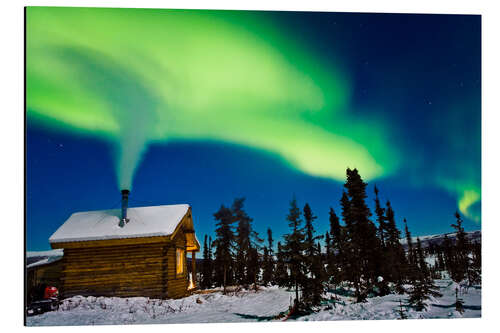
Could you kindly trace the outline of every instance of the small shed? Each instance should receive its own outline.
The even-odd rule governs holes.
[[[62,270],[62,263],[63,251],[61,248],[56,250],[42,251],[28,251],[26,254],[26,294],[28,303],[30,303],[34,300],[41,298],[44,286],[54,286],[60,289],[60,278]]]
[[[81,295],[129,297],[140,296],[155,298],[178,298],[186,296],[195,287],[196,267],[195,253],[201,248],[195,235],[191,207],[186,204],[127,208],[128,190],[122,209],[84,212],[74,213],[49,239],[52,249],[64,248],[60,286],[60,292],[63,297]],[[192,253],[191,267],[193,279],[189,281],[186,255],[188,251]]]

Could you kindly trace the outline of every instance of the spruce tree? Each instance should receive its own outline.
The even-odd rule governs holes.
[[[214,244],[211,236],[209,236],[208,249],[207,273],[207,283],[208,287],[212,287],[214,280],[213,276],[214,274],[214,267],[213,250]]]
[[[304,243],[305,249],[305,254],[310,257],[316,254],[315,251],[315,241],[321,237],[314,235],[315,231],[314,229],[313,222],[317,217],[313,213],[308,203],[306,203],[303,209],[303,214],[305,222],[305,239]]]
[[[288,272],[285,261],[285,256],[283,252],[283,248],[280,241],[277,244],[277,252],[276,256],[277,258],[276,262],[275,281],[278,286],[282,287],[289,286],[289,281]]]
[[[304,283],[303,300],[309,305],[317,305],[320,303],[323,292],[323,275],[321,255],[315,241],[323,237],[319,236],[314,236],[315,232],[313,222],[317,217],[313,213],[308,203],[306,203],[303,209],[303,213],[305,224],[304,257],[306,261],[304,267],[307,277]]]
[[[255,289],[257,289],[257,285],[260,279],[260,274],[263,264],[260,256],[260,252],[263,248],[261,244],[263,241],[255,230],[251,229],[250,246],[249,254],[248,271],[248,278],[254,285]]]
[[[408,264],[407,266],[406,273],[407,279],[411,281],[415,280],[417,275],[416,268],[416,263],[415,256],[411,234],[408,228],[406,218],[404,218],[405,231],[405,235],[407,243],[407,260]]]
[[[211,286],[211,274],[212,276],[211,267],[211,262],[210,264],[211,259],[209,256],[209,245],[207,241],[209,236],[205,235],[204,240],[203,258],[202,271],[202,277],[200,283],[202,289],[210,288]]]
[[[214,215],[214,217],[217,222],[215,231],[217,237],[214,242],[216,250],[215,251],[216,283],[223,286],[223,292],[226,293],[226,287],[228,284],[233,282],[233,257],[235,238],[233,224],[235,221],[231,210],[223,205],[220,208]]]
[[[476,241],[471,246],[471,252],[472,256],[471,265],[471,283],[480,283],[481,281],[481,243]]]
[[[334,255],[331,246],[331,241],[329,231],[325,232],[325,254],[326,270],[327,278],[326,282],[331,282],[331,277],[335,271],[334,266],[334,259],[333,261]]]
[[[267,248],[266,245],[263,249],[263,256],[262,260],[263,264],[262,283],[265,287],[266,286],[270,284],[272,280],[272,276],[269,264],[270,261],[269,256],[270,258],[268,246]]]
[[[423,250],[421,246],[421,242],[419,237],[417,237],[416,259],[418,262],[418,267],[420,272],[425,279],[429,278],[430,274],[429,269],[426,262],[425,263],[425,258]]]
[[[259,274],[261,263],[261,261],[259,257],[258,248],[255,246],[251,246],[249,250],[248,257],[248,271],[247,269],[248,279],[253,283],[253,287],[256,291],[258,290]]]
[[[273,241],[272,231],[269,227],[267,230],[268,242],[268,247],[270,251],[270,253],[274,253],[274,249],[273,245],[274,239]]]
[[[445,266],[443,254],[442,250],[438,250],[437,253],[437,267],[439,271],[441,271],[445,270]]]
[[[264,260],[263,281],[264,285],[275,283],[274,268],[275,264],[273,246],[273,242],[272,231],[269,227],[267,230],[268,242],[267,247],[264,248]]]
[[[347,191],[347,201],[344,194],[341,202],[350,244],[349,259],[352,263],[349,268],[349,274],[356,290],[356,296],[358,301],[365,300],[369,292],[373,291],[378,277],[381,273],[380,266],[376,264],[382,255],[380,242],[377,236],[377,229],[374,224],[370,220],[371,213],[365,201],[366,197],[366,184],[361,178],[356,168],[352,170],[347,168],[347,180],[344,186]]]
[[[455,266],[454,253],[454,248],[452,243],[449,237],[445,234],[442,245],[443,253],[444,257],[444,261],[446,269],[451,277],[455,276],[455,272],[454,270]]]
[[[346,251],[344,231],[340,224],[339,219],[335,212],[333,208],[330,207],[329,215],[330,229],[330,246],[331,254],[330,259],[328,263],[329,269],[330,280],[335,286],[341,283],[346,277],[344,273],[348,264],[345,257]],[[344,192],[346,202],[348,202],[347,196]]]
[[[374,185],[375,201],[375,208],[376,220],[378,224],[377,236],[378,236],[380,243],[380,249],[381,255],[377,259],[376,265],[380,268],[381,280],[377,280],[377,283],[380,295],[384,295],[390,292],[386,281],[394,281],[393,274],[394,264],[395,260],[394,260],[396,253],[393,252],[388,243],[388,235],[387,230],[388,218],[386,215],[386,209],[381,207],[378,195],[379,191],[377,187]]]
[[[355,240],[354,236],[356,233],[352,219],[350,206],[352,206],[346,192],[344,191],[341,198],[341,208],[342,216],[345,226],[345,230],[343,246],[342,248],[343,254],[341,258],[341,269],[342,281],[348,281],[352,283],[356,290],[356,296],[360,295],[361,291],[360,283],[361,275],[361,262],[359,249]]]
[[[231,209],[233,216],[234,222],[237,222],[235,241],[236,255],[234,264],[235,270],[235,282],[242,285],[247,286],[250,284],[254,284],[256,286],[260,269],[261,259],[260,261],[258,252],[261,248],[262,239],[260,239],[257,232],[252,227],[252,223],[253,219],[249,217],[244,208],[244,204],[245,198],[236,198],[233,202]]]
[[[453,272],[451,277],[455,282],[459,282],[466,278],[470,281],[473,274],[470,269],[469,246],[466,234],[462,225],[463,222],[460,215],[458,211],[455,213],[456,223],[451,225],[456,231],[456,240],[454,248],[454,267],[452,270]]]
[[[426,309],[427,305],[425,303],[425,299],[426,301],[429,297],[429,296],[425,294],[422,281],[420,280],[415,280],[409,293],[408,303],[418,311],[422,311]]]
[[[417,270],[415,274],[414,280],[412,282],[413,286],[409,294],[409,303],[418,311],[425,310],[427,306],[425,302],[427,300],[431,297],[440,297],[443,295],[437,291],[440,289],[434,284],[432,279],[427,265],[425,259],[421,245],[420,239],[417,237],[416,259],[415,257]]]
[[[234,265],[235,282],[238,284],[248,285],[252,280],[248,271],[250,256],[250,249],[251,219],[246,213],[243,208],[245,198],[236,198],[233,203],[231,209],[234,220],[237,224],[235,238],[236,255]]]
[[[386,254],[384,267],[387,275],[387,279],[395,283],[398,294],[399,293],[403,292],[403,285],[405,277],[405,270],[407,266],[407,262],[404,249],[400,242],[400,232],[397,227],[395,221],[394,212],[390,203],[390,201],[387,201],[385,210],[386,214],[386,222],[385,226],[386,234],[386,243],[385,252]]]
[[[380,202],[378,195],[379,191],[377,187],[378,186],[374,186],[375,200],[375,213],[377,217],[376,219],[378,224],[378,236],[380,240],[383,249],[386,245],[386,231],[387,227],[386,226],[386,222],[385,209],[381,207]]]
[[[315,251],[317,254],[313,259],[311,270],[312,276],[312,283],[313,281],[311,296],[312,296],[311,303],[312,306],[316,306],[320,305],[325,289],[324,284],[327,278],[325,267],[325,258],[322,252],[321,248],[321,244],[318,242],[316,246]]]
[[[291,229],[290,233],[284,235],[285,244],[284,245],[284,255],[285,261],[288,266],[290,273],[288,281],[288,285],[295,289],[295,305],[300,306],[299,290],[306,284],[306,277],[305,273],[306,269],[305,264],[307,260],[304,254],[305,246],[305,236],[303,228],[301,226],[302,221],[300,212],[295,197],[291,202],[290,205],[289,213],[286,218]]]

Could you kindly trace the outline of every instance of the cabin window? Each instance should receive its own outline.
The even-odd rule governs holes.
[[[176,274],[179,275],[184,273],[185,253],[184,249],[177,248],[176,251]]]

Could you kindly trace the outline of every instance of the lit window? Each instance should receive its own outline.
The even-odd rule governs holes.
[[[180,248],[176,249],[176,274],[183,274],[184,272],[184,259],[185,261],[184,249],[178,249]]]

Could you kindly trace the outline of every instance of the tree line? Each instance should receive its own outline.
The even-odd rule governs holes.
[[[405,219],[404,235],[407,241],[407,249],[400,243],[401,231],[396,227],[395,214],[389,200],[384,205],[380,201],[378,188],[374,186],[375,206],[373,215],[367,204],[366,184],[356,170],[347,168],[346,180],[340,202],[340,218],[332,207],[329,211],[329,230],[324,234],[318,234],[314,226],[317,218],[307,202],[301,210],[296,199],[292,199],[286,219],[289,230],[277,244],[275,253],[272,230],[268,228],[265,242],[253,228],[253,220],[244,210],[244,198],[236,198],[230,207],[222,205],[214,215],[216,223],[215,240],[205,234],[204,243],[203,262],[200,277],[200,288],[222,286],[225,294],[227,285],[239,285],[256,289],[260,286],[275,285],[289,288],[295,292],[294,305],[296,311],[309,312],[321,304],[326,291],[334,291],[338,288],[349,288],[358,303],[372,296],[382,296],[390,293],[409,294],[409,303],[419,311],[424,310],[426,298],[441,296],[433,280],[445,273],[458,282],[466,279],[471,283],[480,280],[480,243],[470,244],[462,225],[463,221],[459,213],[455,213],[456,223],[450,225],[456,230],[456,242],[452,243],[446,236],[442,245],[435,245],[424,250],[418,237],[414,244]],[[437,259],[435,265],[429,265],[425,259],[428,254],[435,255]]]

